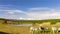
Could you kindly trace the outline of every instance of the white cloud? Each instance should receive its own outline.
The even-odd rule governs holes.
[[[12,18],[13,19],[13,18],[16,18],[16,19],[21,19],[21,20],[41,20],[41,19],[59,19],[60,18],[60,9],[56,9],[56,8],[54,9],[54,8],[30,8],[30,9],[28,9],[27,11],[22,11],[22,10],[0,10],[0,11],[6,11],[7,13],[9,13],[9,14],[15,14],[15,13],[23,13],[21,14],[22,16],[19,15],[18,17],[16,17],[17,15],[14,16],[10,16],[9,18]],[[24,14],[23,16],[22,14]],[[26,15],[25,17],[24,15]],[[18,17],[20,17],[18,18]]]
[[[53,19],[60,18],[60,10],[56,9],[46,8],[31,8],[33,9],[30,8],[29,12],[26,14],[30,17],[34,19],[32,20],[36,20],[45,19]],[[39,11],[38,12],[38,10],[39,10]],[[42,11],[41,12],[41,10],[42,10]],[[45,12],[45,10],[46,10],[46,11]]]
[[[23,20],[34,20],[31,18],[25,18],[21,17],[18,19]]]
[[[25,13],[21,10],[0,10],[0,11],[4,11],[10,14],[19,13]]]
[[[51,8],[49,8],[29,8],[29,10],[47,10]]]
[[[20,10],[6,10],[7,12],[11,14],[16,13],[22,13],[24,11]]]
[[[22,20],[26,19],[21,17],[18,19]]]
[[[14,12],[7,12],[10,14],[14,14]]]

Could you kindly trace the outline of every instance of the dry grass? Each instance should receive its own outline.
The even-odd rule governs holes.
[[[14,34],[29,34],[30,32],[29,31],[29,27],[25,27],[19,26],[12,26],[1,24],[0,25],[0,31],[9,33]]]
[[[13,26],[4,24],[0,24],[0,30],[1,32],[5,32],[13,34],[31,34],[29,30],[30,27],[24,26],[26,27],[20,26]],[[49,23],[44,23],[40,24],[34,24],[37,26],[41,26],[39,25],[45,26],[49,26],[50,28],[51,24]],[[60,25],[60,23],[55,23],[58,25]]]

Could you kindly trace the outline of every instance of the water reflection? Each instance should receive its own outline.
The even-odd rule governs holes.
[[[14,26],[32,26],[32,24],[14,24],[16,25],[11,25]]]

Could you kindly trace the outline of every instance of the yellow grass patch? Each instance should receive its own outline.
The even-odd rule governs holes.
[[[24,26],[26,27],[18,26],[13,26],[0,24],[0,30],[1,32],[5,32],[13,34],[29,34],[30,32],[29,31],[29,27]]]

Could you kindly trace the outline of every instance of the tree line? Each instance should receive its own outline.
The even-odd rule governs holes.
[[[49,22],[52,24],[55,24],[56,22],[60,22],[60,19],[53,19],[41,20],[19,20],[7,19],[0,18],[0,23],[5,24],[19,24],[28,23],[32,23],[33,24],[38,23]]]

